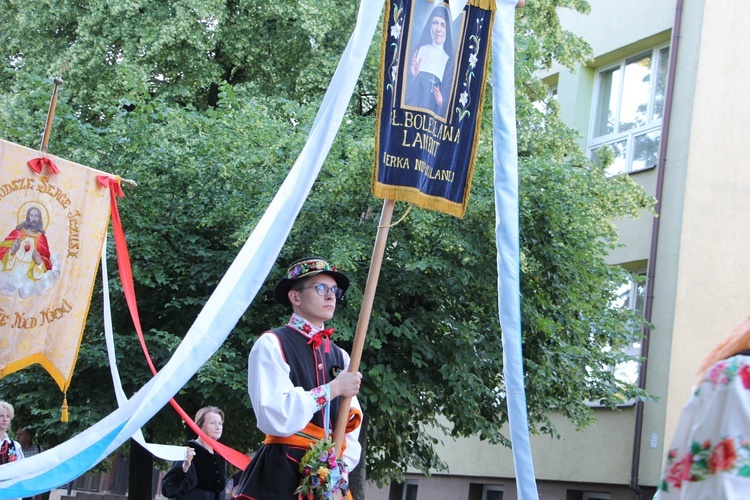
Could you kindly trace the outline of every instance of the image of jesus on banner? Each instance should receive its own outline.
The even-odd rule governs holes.
[[[45,232],[42,207],[34,203],[24,211],[23,207],[19,212],[19,217],[21,221],[0,244],[0,294],[11,295],[17,293],[21,298],[25,298],[33,294],[42,295],[53,286],[59,273],[52,262],[52,257]]]

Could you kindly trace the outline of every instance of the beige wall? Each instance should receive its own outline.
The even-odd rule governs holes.
[[[750,314],[750,265],[747,202],[750,191],[750,171],[745,164],[750,156],[750,143],[746,130],[750,112],[743,90],[750,78],[750,70],[745,62],[750,41],[750,1],[736,0],[719,4],[708,2],[702,17],[702,34],[697,57],[691,59],[696,75],[689,143],[685,160],[680,162],[685,168],[685,193],[680,239],[680,253],[676,291],[674,334],[668,392],[674,396],[668,403],[668,432],[673,431],[678,416],[695,379],[692,375],[707,352],[737,324]]]
[[[633,407],[628,407],[618,411],[603,409],[594,410],[598,422],[583,431],[577,431],[570,421],[558,415],[553,415],[552,419],[560,436],[560,440],[546,435],[532,437],[531,444],[535,472],[537,480],[563,481],[601,482],[603,472],[608,473],[607,482],[628,484],[630,476],[630,464],[633,436]],[[461,440],[460,446],[448,444],[449,453],[440,455],[450,468],[450,474],[496,477],[515,477],[514,465],[511,450],[498,446],[493,446],[476,438]]]
[[[671,29],[674,21],[675,5],[674,0],[588,0],[591,7],[591,14],[580,14],[569,9],[560,9],[558,13],[564,29],[585,38],[594,49],[595,57],[618,51],[636,41],[648,39],[654,35]]]
[[[580,144],[585,149],[588,137],[595,73],[597,68],[669,40],[675,17],[675,1],[640,0],[624,2],[616,0],[591,0],[591,15],[581,15],[561,8],[560,17],[565,29],[585,38],[592,46],[595,58],[587,66],[574,72],[562,70],[558,78],[558,97],[564,120],[581,132]],[[599,424],[577,433],[569,433],[561,444],[570,451],[566,452],[553,443],[534,455],[537,477],[543,479],[616,482],[629,485],[635,425],[633,408],[619,413],[598,412]],[[655,301],[654,319],[655,327],[650,343],[648,381],[647,391],[659,397],[661,401],[645,403],[641,446],[639,484],[654,486],[658,483],[666,440],[665,423],[669,358],[673,317],[671,299],[661,300],[661,309],[657,312],[659,302]],[[613,251],[608,260],[614,264],[644,266],[649,257],[653,218],[644,212],[639,219],[618,221],[618,230],[625,247]],[[663,297],[674,297],[679,251],[679,239],[668,236],[666,241],[660,241],[655,295],[661,293]],[[665,211],[676,215],[671,219],[661,218],[662,233],[679,235],[682,203],[680,179],[677,171],[672,189],[677,190],[677,195],[666,201],[671,206]],[[679,107],[684,115],[678,128],[683,128],[672,146],[684,150],[689,137],[690,105]],[[656,194],[657,170],[653,169],[633,174],[633,178],[650,194]],[[690,103],[692,85],[688,83],[683,89],[683,98]],[[700,31],[700,24],[692,22],[692,34]],[[677,77],[695,80],[687,71]],[[589,450],[589,454],[582,454],[579,450]]]

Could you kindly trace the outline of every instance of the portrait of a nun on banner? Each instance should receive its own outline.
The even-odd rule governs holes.
[[[373,192],[377,197],[411,202],[418,206],[462,217],[466,210],[479,134],[494,11],[495,1],[479,0],[471,1],[453,18],[448,2],[421,0],[393,0],[386,2],[387,27],[383,32],[381,70],[381,99],[379,105],[375,170],[373,177]]]

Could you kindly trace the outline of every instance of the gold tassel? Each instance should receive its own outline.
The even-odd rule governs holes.
[[[68,406],[66,394],[65,393],[62,407],[61,422],[67,423],[69,419],[68,410]]]

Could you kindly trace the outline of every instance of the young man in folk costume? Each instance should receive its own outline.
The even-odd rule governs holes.
[[[333,328],[325,329],[325,323],[333,317],[337,302],[349,286],[349,279],[320,257],[309,257],[295,261],[274,290],[277,301],[292,308],[293,313],[287,325],[263,333],[255,342],[248,359],[248,390],[259,429],[266,434],[264,444],[256,453],[240,479],[237,500],[292,500],[301,481],[300,462],[315,442],[324,437],[325,420],[328,412],[330,436],[338,417],[339,396],[351,397],[352,401],[343,452],[343,478],[358,464],[361,448],[358,441],[361,412],[356,396],[360,389],[361,373],[347,373],[350,358],[348,354],[330,341]],[[333,491],[333,498],[342,498],[341,488]]]

